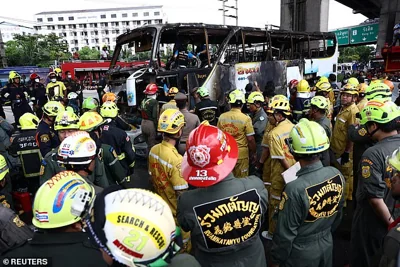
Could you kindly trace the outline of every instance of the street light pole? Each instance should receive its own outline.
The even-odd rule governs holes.
[[[238,26],[238,0],[235,0],[236,4],[236,26]]]

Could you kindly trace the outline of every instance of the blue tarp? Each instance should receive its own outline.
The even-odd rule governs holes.
[[[17,67],[9,67],[1,69],[0,70],[0,86],[4,86],[8,81],[8,76],[10,71],[14,71],[18,72],[21,76],[25,74],[26,78],[25,81],[28,82],[29,81],[29,77],[32,73],[36,73],[42,78],[48,77],[47,76],[51,69],[49,68],[40,68],[36,66],[19,66]]]

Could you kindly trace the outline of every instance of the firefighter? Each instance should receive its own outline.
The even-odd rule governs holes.
[[[123,166],[118,159],[118,156],[115,150],[112,146],[102,143],[100,139],[102,131],[101,132],[101,127],[105,122],[102,117],[96,112],[88,111],[83,114],[79,119],[79,128],[81,131],[85,131],[89,133],[90,137],[95,141],[97,146],[102,148],[101,151],[102,154],[100,155],[103,160],[107,178],[110,185],[115,184],[122,184],[126,187],[128,186],[125,184],[130,182],[129,170],[123,167]]]
[[[257,156],[256,149],[256,145],[254,135],[254,130],[251,118],[241,112],[241,108],[246,102],[244,93],[237,89],[229,93],[229,102],[231,106],[231,110],[222,114],[221,115],[218,120],[218,128],[234,137],[239,147],[239,154],[236,166],[233,171],[232,171],[235,177],[240,178],[247,177],[249,173],[249,163],[253,164],[256,163]]]
[[[72,76],[70,71],[65,71],[65,78],[61,81],[63,82],[65,86],[67,91],[67,95],[72,92],[77,93],[77,92],[79,88],[78,84],[72,79]]]
[[[361,111],[366,105],[368,101],[366,97],[365,99],[366,88],[369,86],[365,83],[361,83],[357,88],[358,89],[357,106],[358,110]]]
[[[269,133],[267,140],[271,160],[270,164],[271,172],[270,176],[271,178],[271,183],[269,199],[269,213],[268,211],[269,226],[268,231],[262,232],[263,237],[267,239],[271,239],[275,230],[276,222],[276,218],[274,218],[274,212],[278,207],[285,184],[282,173],[296,163],[293,156],[290,152],[285,140],[289,137],[290,132],[294,126],[287,118],[290,114],[290,109],[289,102],[285,96],[275,96],[271,101],[267,112],[269,123],[275,126]]]
[[[178,163],[182,168],[182,175],[189,184],[198,188],[194,190],[190,190],[180,195],[178,202],[177,219],[183,230],[190,231],[196,258],[203,267],[213,267],[266,266],[265,252],[259,235],[262,219],[266,212],[268,201],[268,195],[261,180],[254,176],[237,179],[232,172],[236,165],[239,153],[237,143],[233,137],[214,126],[210,126],[208,122],[203,122],[199,127],[192,131],[188,139],[187,150],[183,159]],[[244,209],[239,208],[241,202],[254,208]],[[222,207],[227,207],[226,211],[221,211]]]
[[[159,115],[158,117],[159,111],[159,105],[157,100],[156,100],[158,88],[156,84],[149,84],[143,92],[147,97],[141,102],[139,110],[140,110],[142,118],[141,127],[142,134],[148,146],[149,151],[156,143],[156,131]]]
[[[109,185],[105,172],[103,162],[95,159],[101,154],[101,148],[96,146],[95,140],[91,139],[87,132],[76,132],[63,140],[59,147],[57,154],[57,162],[65,167],[67,171],[72,171],[78,174],[89,184],[95,189],[96,193],[100,192]],[[96,170],[96,166],[100,161],[101,166],[103,174],[102,176],[97,176]]]
[[[166,103],[162,106],[160,110],[160,114],[164,112],[167,109],[176,109],[178,110],[175,99],[174,100],[175,95],[179,92],[178,88],[174,87],[171,87],[168,91],[168,97],[170,100],[170,101]]]
[[[9,149],[9,154],[14,157],[18,157],[22,166],[23,175],[28,184],[28,190],[33,196],[39,187],[39,180],[41,160],[42,158],[40,150],[36,142],[35,138],[36,134],[36,130],[39,124],[39,120],[34,114],[26,113],[21,116],[19,122],[21,131],[16,133],[11,137],[12,143]]]
[[[100,113],[103,117],[104,118],[109,118],[109,113],[103,111],[107,110],[106,109],[102,107],[109,107],[113,109],[116,108],[117,110],[117,114],[113,113],[112,115],[115,115],[115,117],[110,117],[110,119],[112,119],[116,122],[116,126],[121,129],[125,131],[129,131],[132,130],[132,126],[122,118],[121,117],[118,113],[119,110],[117,105],[115,101],[108,100],[104,101],[106,99],[117,99],[117,98],[114,93],[106,93],[103,97],[103,103],[101,107],[100,108]],[[106,94],[111,94],[115,97],[112,97]]]
[[[168,109],[161,114],[158,124],[158,131],[163,134],[163,141],[152,148],[149,153],[148,164],[148,169],[155,192],[161,196],[168,204],[176,221],[177,198],[184,191],[188,189],[188,183],[182,178],[181,169],[182,157],[177,151],[176,146],[182,134],[184,125],[185,124],[183,114],[178,110],[172,109]],[[189,233],[183,233],[184,240],[187,250],[190,246],[189,239]]]
[[[62,81],[62,72],[61,68],[58,68],[58,67],[54,69],[54,73],[56,74],[57,81],[61,81],[60,82]]]
[[[206,120],[212,125],[216,126],[218,121],[219,113],[218,104],[216,101],[212,101],[209,96],[209,90],[205,87],[199,87],[196,93],[199,95],[201,100],[195,106],[194,110],[195,114],[199,117],[201,123],[202,122]]]
[[[92,97],[89,97],[85,99],[82,104],[82,110],[81,114],[82,114],[88,111],[93,111],[98,112],[99,103],[97,99]]]
[[[311,90],[309,84],[306,80],[300,80],[296,88],[297,90],[295,103],[293,107],[293,118],[295,122],[298,122],[301,118],[303,114],[304,106],[304,102],[311,99]]]
[[[100,250],[89,244],[87,234],[83,231],[84,226],[81,220],[82,218],[74,213],[75,208],[74,203],[79,194],[83,190],[88,193],[87,198],[94,197],[94,192],[90,185],[76,173],[69,171],[65,171],[56,175],[40,187],[35,198],[33,206],[33,216],[32,223],[39,231],[35,232],[32,239],[28,241],[23,245],[9,252],[4,256],[15,258],[25,257],[34,258],[40,255],[51,260],[52,266],[96,266],[103,267],[107,266],[103,260]]]
[[[49,101],[44,105],[43,110],[43,116],[37,128],[36,135],[36,141],[38,144],[42,157],[45,157],[47,153],[60,144],[60,140],[59,140],[57,135],[54,130],[54,124],[55,118],[59,112],[64,112],[64,106],[59,102],[53,101]]]
[[[49,101],[61,101],[65,98],[67,97],[66,89],[64,83],[61,82],[58,78],[57,74],[54,72],[50,72],[48,75],[49,80],[50,80],[46,87],[46,94]]]
[[[119,160],[126,170],[128,170],[129,175],[132,175],[134,172],[135,160],[136,158],[135,149],[129,137],[126,132],[117,127],[116,121],[114,119],[118,114],[118,108],[114,102],[106,102],[101,106],[100,113],[103,117],[109,118],[113,118],[106,120],[102,128],[101,142],[105,144],[109,145],[114,148]]]
[[[363,154],[360,162],[358,187],[356,196],[357,198],[357,206],[355,210],[352,223],[351,236],[351,263],[353,267],[362,266],[371,266],[380,258],[382,241],[387,233],[389,225],[393,222],[396,209],[396,202],[391,195],[390,190],[390,179],[393,175],[393,170],[386,162],[386,158],[391,156],[395,150],[400,147],[400,136],[397,131],[400,118],[400,111],[397,106],[391,101],[387,101],[376,99],[368,102],[364,108],[360,113],[360,123],[364,125],[369,136],[377,143],[366,150]]]
[[[273,237],[271,252],[273,267],[282,266],[311,267],[332,266],[332,259],[333,243],[332,234],[339,225],[341,220],[344,201],[344,189],[345,183],[344,178],[338,170],[332,167],[323,167],[319,154],[329,148],[329,139],[323,127],[316,123],[302,118],[299,123],[290,131],[289,139],[290,151],[299,162],[301,167],[296,173],[297,179],[287,184],[282,194],[282,198],[279,204],[276,230]]]
[[[333,118],[334,106],[330,99],[330,98],[332,91],[332,87],[330,83],[328,82],[320,82],[316,84],[316,96],[322,96],[327,99],[328,105],[326,116],[331,122]]]
[[[352,200],[353,184],[353,142],[348,137],[348,130],[349,126],[356,123],[356,115],[359,111],[357,107],[354,103],[358,94],[357,88],[350,84],[346,84],[341,91],[341,108],[335,119],[336,121],[334,126],[331,140],[332,140],[330,147],[333,153],[331,160],[331,164],[340,170],[346,180],[346,185],[345,192],[346,200]]]
[[[33,113],[33,112],[28,102],[28,91],[26,87],[20,84],[21,77],[18,73],[14,72],[10,72],[9,79],[10,83],[9,83],[2,89],[0,94],[2,98],[7,100],[11,102],[11,109],[13,113],[14,117],[15,124],[19,124],[19,119],[24,113],[28,112]]]
[[[252,122],[255,133],[254,138],[255,138],[257,155],[257,159],[260,159],[262,151],[262,147],[261,145],[265,129],[266,129],[268,121],[267,116],[263,108],[264,98],[261,92],[253,92],[248,95],[247,101],[247,105],[249,110],[251,114]]]
[[[81,114],[80,113],[79,111],[80,111],[79,107],[78,96],[75,92],[71,92],[67,94],[68,101],[67,108],[65,109],[70,109],[77,115]]]
[[[33,103],[33,110],[35,113],[37,117],[41,118],[43,115],[43,109],[42,111],[43,106],[47,103],[46,90],[45,86],[40,82],[40,77],[37,73],[32,73],[30,76],[30,82],[31,80],[30,87],[30,92],[31,100]]]

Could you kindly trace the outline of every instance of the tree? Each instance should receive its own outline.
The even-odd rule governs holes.
[[[84,47],[78,51],[79,56],[80,54],[80,59],[83,60],[96,60],[100,59],[100,52],[95,48],[91,48],[87,46]]]
[[[356,47],[351,47],[339,48],[339,63],[350,62],[357,61],[361,63],[368,63],[372,57],[370,52],[373,52],[374,48],[370,46],[358,46]]]
[[[53,34],[47,35],[17,35],[14,36],[13,40],[7,42],[5,51],[8,62],[10,66],[19,66],[34,65],[46,67],[52,64],[54,60],[59,60],[71,58],[71,55],[68,51],[68,45],[64,39]]]

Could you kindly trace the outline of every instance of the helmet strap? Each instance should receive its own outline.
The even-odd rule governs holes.
[[[376,129],[371,132],[370,133],[367,126],[366,129],[369,136],[373,137],[374,134],[379,130],[381,129],[379,127],[376,123]]]

